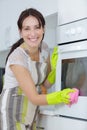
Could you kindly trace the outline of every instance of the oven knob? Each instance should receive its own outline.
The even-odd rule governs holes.
[[[65,32],[66,36],[70,36],[70,30],[66,30]]]
[[[75,28],[71,28],[71,32],[70,30],[71,35],[75,35],[76,33],[76,32]]]
[[[76,32],[77,30],[77,34],[81,34],[82,32],[82,28],[81,27],[77,27]]]

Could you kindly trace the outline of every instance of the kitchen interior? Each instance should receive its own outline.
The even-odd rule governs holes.
[[[32,7],[36,8],[42,12],[45,17],[46,23],[46,30],[44,40],[48,45],[50,49],[51,54],[54,47],[54,46],[58,45],[59,50],[58,53],[58,59],[56,73],[56,82],[51,89],[48,90],[48,93],[52,91],[59,91],[62,89],[69,87],[74,88],[72,87],[77,87],[80,91],[80,92],[77,103],[70,106],[62,104],[61,105],[43,106],[42,106],[38,109],[40,110],[35,122],[36,124],[37,130],[66,130],[64,129],[71,130],[75,129],[82,130],[87,130],[87,1],[85,0],[56,0],[52,1],[40,0],[37,1],[33,0],[29,0],[31,1],[26,0],[22,2],[21,0],[15,0],[15,2],[10,0],[6,1],[4,0],[0,0],[0,36],[1,36],[0,41],[0,94],[2,89],[3,83],[3,77],[5,70],[4,71],[5,65],[5,60],[10,48],[10,47],[19,37],[18,31],[16,26],[16,22],[19,15],[21,11],[22,10],[26,8]]]

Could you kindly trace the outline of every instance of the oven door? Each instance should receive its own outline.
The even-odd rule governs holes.
[[[65,45],[60,45],[59,48],[58,59],[56,75],[56,91],[63,90],[61,89],[68,88],[78,88],[80,92],[79,95],[78,101],[77,103],[70,106],[62,104],[60,105],[56,105],[55,108],[55,114],[66,117],[74,118],[83,120],[87,120],[87,41],[83,41],[79,42]]]

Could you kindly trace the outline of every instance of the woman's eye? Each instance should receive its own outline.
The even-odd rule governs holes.
[[[36,29],[40,29],[40,27],[36,27]]]
[[[29,30],[29,28],[24,28],[24,30]]]
[[[40,29],[40,26],[36,26],[35,29]]]
[[[34,30],[38,30],[42,28],[39,26],[35,26],[35,28],[34,26],[32,30],[30,27],[24,27],[23,30],[27,31]]]

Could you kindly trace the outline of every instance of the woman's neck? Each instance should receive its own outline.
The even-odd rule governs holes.
[[[39,48],[34,48],[30,47],[25,43],[24,42],[21,46],[31,58],[31,59],[35,61],[39,61]]]

